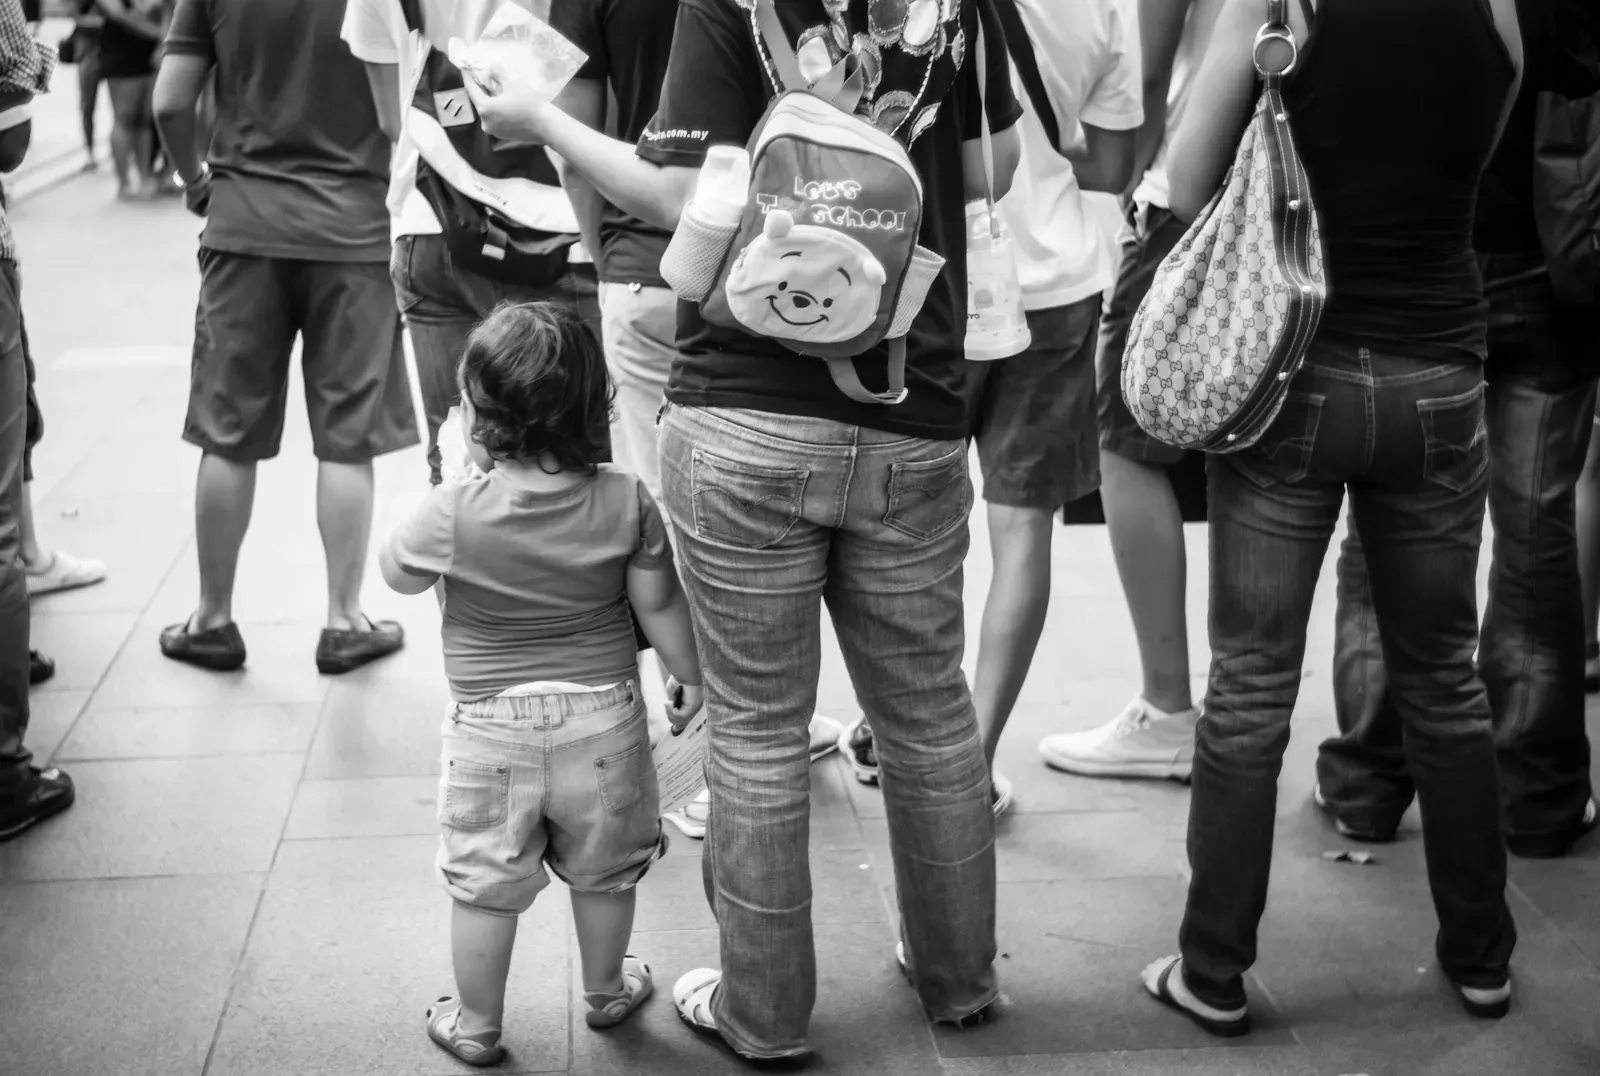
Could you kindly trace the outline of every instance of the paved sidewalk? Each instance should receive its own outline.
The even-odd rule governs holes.
[[[62,671],[35,699],[34,751],[71,769],[81,796],[74,810],[0,852],[0,1072],[22,1076],[430,1076],[467,1070],[437,1051],[422,1034],[423,1006],[450,987],[446,899],[431,876],[438,721],[446,699],[432,601],[395,597],[371,574],[368,611],[406,622],[412,642],[401,656],[338,681],[317,676],[312,658],[324,602],[305,417],[293,409],[283,459],[264,468],[236,604],[251,654],[247,670],[219,677],[164,661],[155,647],[159,626],[184,618],[196,596],[191,501],[196,452],[180,442],[196,281],[193,222],[175,205],[115,205],[108,178],[78,179],[22,205],[16,217],[48,433],[38,459],[40,521],[46,542],[109,561],[109,583],[37,603],[33,631]],[[817,1071],[860,1074],[1371,1076],[1596,1076],[1600,1059],[1600,846],[1561,863],[1515,863],[1512,901],[1521,934],[1514,1015],[1496,1024],[1469,1020],[1432,965],[1433,921],[1415,818],[1371,868],[1326,863],[1321,854],[1342,844],[1308,805],[1314,744],[1331,730],[1332,573],[1319,594],[1297,731],[1282,777],[1274,886],[1252,990],[1261,1030],[1226,1048],[1141,995],[1138,969],[1174,947],[1185,882],[1186,791],[1176,784],[1084,781],[1047,772],[1034,753],[1042,734],[1101,724],[1133,694],[1138,663],[1103,528],[1058,533],[1055,592],[1042,650],[999,762],[1019,801],[1000,834],[1002,1019],[973,1033],[931,1032],[893,965],[892,888],[881,799],[832,758],[814,770],[813,869],[821,983],[814,1027]],[[503,1071],[689,1075],[740,1071],[725,1052],[680,1027],[667,994],[679,972],[717,961],[717,938],[700,889],[697,845],[681,838],[642,888],[635,951],[653,964],[662,992],[624,1029],[595,1034],[580,1019],[569,911],[556,891],[541,899],[519,933]],[[381,460],[377,531],[384,534],[426,481],[419,452]],[[1190,588],[1195,670],[1204,672],[1204,531],[1193,529]],[[856,711],[840,660],[831,655],[822,684],[822,709],[844,719]],[[980,526],[968,572],[972,639],[989,570]]]

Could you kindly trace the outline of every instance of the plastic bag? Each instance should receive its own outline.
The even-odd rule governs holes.
[[[587,61],[587,55],[543,21],[515,4],[503,3],[476,42],[469,44],[459,38],[451,38],[446,46],[449,60],[491,95],[498,94],[511,85],[532,87],[538,104],[549,104]]]
[[[437,443],[441,456],[441,470],[443,482],[451,484],[469,479],[482,473],[474,460],[468,444],[460,407],[450,408],[437,434]]]

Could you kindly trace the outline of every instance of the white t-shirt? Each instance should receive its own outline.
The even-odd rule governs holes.
[[[403,104],[415,84],[414,55],[400,0],[348,0],[341,35],[355,57],[365,63],[397,64],[399,90]],[[415,185],[419,152],[404,132],[393,154],[388,202],[393,236],[437,234],[442,230],[434,213]],[[443,50],[452,36],[470,42],[477,39],[501,6],[510,0],[419,0],[425,34],[434,47]],[[518,4],[544,20],[548,18],[549,0],[517,0]],[[573,245],[569,260],[579,262],[591,260],[580,244]],[[571,231],[578,230],[574,216]]]
[[[1116,215],[1093,203],[1079,187],[1071,165],[1052,145],[1013,64],[1013,89],[1025,112],[1018,126],[1023,152],[1012,187],[998,208],[1015,241],[1026,310],[1045,310],[1065,306],[1104,291],[1114,280],[1115,223]],[[1136,130],[1143,122],[1141,55],[1137,19],[1130,0],[1084,0],[1068,5],[1056,0],[1017,0],[1017,6],[1027,27],[1040,73],[1065,139],[1081,124],[1117,131]]]

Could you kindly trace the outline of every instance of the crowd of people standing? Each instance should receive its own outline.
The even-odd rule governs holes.
[[[1414,797],[1420,802],[1444,981],[1476,1017],[1509,1011],[1515,928],[1505,897],[1507,855],[1561,857],[1597,826],[1583,696],[1600,685],[1595,641],[1600,498],[1595,439],[1600,309],[1558,297],[1543,259],[1533,175],[1540,96],[1600,93],[1600,19],[1579,0],[1089,0],[550,0],[530,5],[586,57],[553,104],[511,79],[488,88],[446,60],[449,41],[481,35],[500,0],[177,0],[163,26],[155,4],[102,0],[108,33],[162,54],[148,101],[191,210],[206,218],[187,438],[202,451],[195,507],[201,601],[159,640],[167,657],[215,671],[246,663],[231,596],[260,462],[278,454],[294,341],[302,343],[330,597],[317,666],[337,676],[399,650],[404,632],[361,611],[377,455],[426,443],[431,492],[378,551],[384,580],[398,592],[439,595],[452,702],[444,723],[438,874],[452,901],[456,990],[426,1009],[426,1033],[461,1061],[497,1062],[515,923],[555,874],[571,890],[590,1026],[613,1027],[652,993],[651,968],[628,951],[635,888],[666,847],[644,698],[661,687],[673,731],[706,712],[706,795],[671,821],[705,843],[706,891],[721,932],[721,965],[682,974],[672,992],[682,1020],[754,1061],[803,1056],[818,983],[810,910],[808,766],[835,746],[885,798],[900,915],[899,962],[931,1021],[971,1027],[995,1013],[995,821],[1013,798],[993,760],[1045,624],[1056,511],[1098,489],[1140,650],[1144,682],[1127,708],[1096,729],[1046,737],[1042,761],[1071,775],[1191,780],[1188,852],[1193,873],[1175,952],[1144,969],[1149,994],[1218,1036],[1250,1030],[1245,983],[1268,893],[1279,773],[1300,684],[1313,591],[1347,501],[1334,684],[1340,731],[1319,752],[1315,800],[1345,837],[1388,842]],[[1258,95],[1258,34],[1270,9],[1293,35],[1284,100],[1321,220],[1330,302],[1278,418],[1255,446],[1204,460],[1210,551],[1210,678],[1202,705],[1191,698],[1180,490],[1186,455],[1140,428],[1120,381],[1135,310],[1225,178]],[[817,88],[836,70],[859,89],[846,111],[899,144],[919,182],[919,246],[943,262],[907,332],[847,360],[857,387],[899,403],[867,402],[776,341],[673,294],[662,261],[699,212],[709,151],[758,137],[770,102],[797,76]],[[25,752],[26,686],[9,643],[29,615],[11,510],[1,503],[0,837],[70,805],[71,781]],[[997,363],[967,361],[969,207],[988,199],[1014,237],[1030,345]],[[534,213],[547,240],[533,253],[464,234],[452,163],[479,136],[504,156],[474,181]],[[976,449],[994,559],[971,688],[962,669],[971,447]],[[864,716],[841,731],[816,712],[826,608]],[[0,87],[43,90],[53,57],[9,31],[14,0],[0,0]],[[4,397],[25,385],[14,274],[0,316]],[[20,504],[22,411],[0,413],[0,490]],[[1480,627],[1475,584],[1486,511],[1494,526],[1489,602]],[[118,110],[122,162],[145,160],[133,106]],[[215,77],[215,134],[200,152],[199,107]],[[820,293],[783,292],[790,313],[825,310]],[[418,427],[402,340],[409,333],[423,408]],[[1124,216],[1119,255],[1102,221],[1117,197]],[[493,264],[515,255],[541,271],[518,278]],[[465,445],[441,435],[456,413]]]

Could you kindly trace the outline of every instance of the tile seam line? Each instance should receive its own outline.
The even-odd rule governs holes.
[[[303,784],[311,753],[326,717],[327,695],[325,691],[320,701],[317,719],[308,745],[301,754],[303,763],[294,785],[294,795],[284,815],[267,870],[263,873],[254,909],[241,939],[236,962],[229,979],[229,984],[216,1017],[212,1035],[199,1076],[208,1076],[214,1061],[231,1004],[244,976],[248,952],[256,926],[260,919],[275,868],[282,852],[288,827],[293,816],[294,803]],[[187,551],[189,543],[183,548]]]
[[[64,733],[60,741],[51,754],[48,764],[55,765],[62,749],[68,744],[102,688],[111,670],[126,651],[133,638],[139,634],[143,620],[182,559],[193,543],[194,536],[191,530],[189,536],[182,544],[161,576],[150,597],[138,611],[132,625],[107,664],[88,691],[88,697]]]

